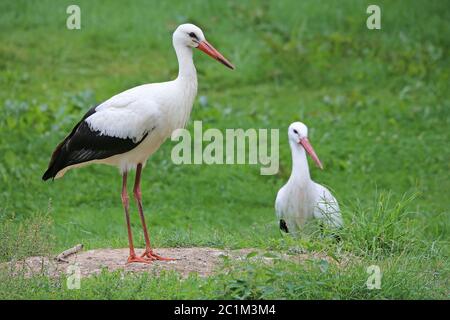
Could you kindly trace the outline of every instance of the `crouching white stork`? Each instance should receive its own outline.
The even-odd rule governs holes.
[[[327,225],[333,227],[341,227],[343,223],[337,201],[328,189],[321,185],[316,183],[311,179],[306,155],[307,152],[313,159],[319,168],[323,168],[320,161],[308,139],[308,129],[302,122],[294,122],[289,126],[288,135],[292,156],[292,170],[291,175],[288,181],[278,192],[275,204],[276,214],[280,224],[280,229],[286,232],[296,232],[303,226],[308,219],[315,218],[320,219]]]
[[[116,166],[120,169],[123,179],[121,196],[126,219],[130,252],[127,263],[142,262],[147,263],[153,260],[172,260],[160,256],[153,252],[146,227],[141,198],[140,182],[142,169],[148,159],[172,133],[176,129],[184,127],[189,117],[197,91],[197,78],[196,71],[193,61],[193,47],[201,50],[233,70],[234,66],[211,45],[207,42],[201,29],[191,24],[183,24],[178,27],[173,34],[173,45],[178,59],[179,69],[178,77],[174,81],[141,85],[118,94],[97,106],[89,110],[68,136],[58,145],[53,153],[47,170],[42,177],[43,181],[62,177],[67,170],[93,163],[98,163]],[[134,195],[137,202],[141,221],[144,232],[146,248],[142,256],[136,256],[133,244],[129,213],[129,199],[127,193],[127,174],[131,169],[136,169],[136,175],[134,187]]]

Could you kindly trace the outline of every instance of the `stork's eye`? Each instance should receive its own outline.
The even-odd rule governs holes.
[[[198,40],[198,38],[194,32],[190,32],[189,35],[189,36]]]
[[[298,134],[298,131],[295,129],[292,131],[296,134]]]

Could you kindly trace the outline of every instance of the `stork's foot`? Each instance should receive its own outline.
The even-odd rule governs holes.
[[[147,260],[148,261],[152,261],[156,260],[163,261],[171,261],[178,260],[173,258],[168,258],[162,257],[155,253],[151,249],[147,249],[141,256],[141,258],[143,258]]]
[[[151,261],[142,257],[139,257],[135,255],[130,255],[127,260],[127,264],[134,263],[147,263],[147,264],[151,262]]]

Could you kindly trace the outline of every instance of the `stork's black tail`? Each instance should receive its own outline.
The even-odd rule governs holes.
[[[289,233],[289,231],[286,223],[285,220],[281,219],[280,218],[279,225],[280,229],[285,232],[288,233]]]
[[[58,172],[62,169],[60,164],[62,163],[61,158],[62,154],[62,150],[67,141],[67,137],[56,147],[52,155],[48,168],[43,175],[41,179],[45,181],[49,179],[54,179]]]
[[[43,174],[42,179],[43,180],[45,181],[51,178],[54,179],[56,175],[56,174],[52,168],[48,168],[50,169],[46,169],[48,170]]]
[[[48,168],[50,169],[46,169],[48,170],[43,174],[42,179],[43,180],[45,181],[51,178],[54,179],[55,175],[57,174],[53,172],[52,168]]]
[[[55,168],[55,166],[50,166],[45,172],[42,177],[42,181],[43,180],[45,181],[50,179],[51,177],[52,181],[54,179],[56,175],[59,170],[57,171]]]
[[[54,179],[58,172],[63,169],[67,165],[65,161],[67,157],[67,144],[70,138],[72,138],[82,122],[88,117],[94,113],[96,107],[92,107],[75,126],[67,137],[63,141],[58,144],[53,153],[47,169],[43,175],[41,179],[45,181],[51,178]]]

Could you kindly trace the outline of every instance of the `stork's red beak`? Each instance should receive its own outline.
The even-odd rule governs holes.
[[[320,160],[316,154],[312,146],[307,138],[306,137],[301,139],[300,138],[299,144],[300,144],[304,147],[306,151],[312,158],[320,169],[323,169],[323,167]]]
[[[198,49],[204,52],[213,58],[217,60],[223,64],[231,69],[235,69],[234,65],[232,64],[219,52],[210,44],[205,40],[199,42]]]

